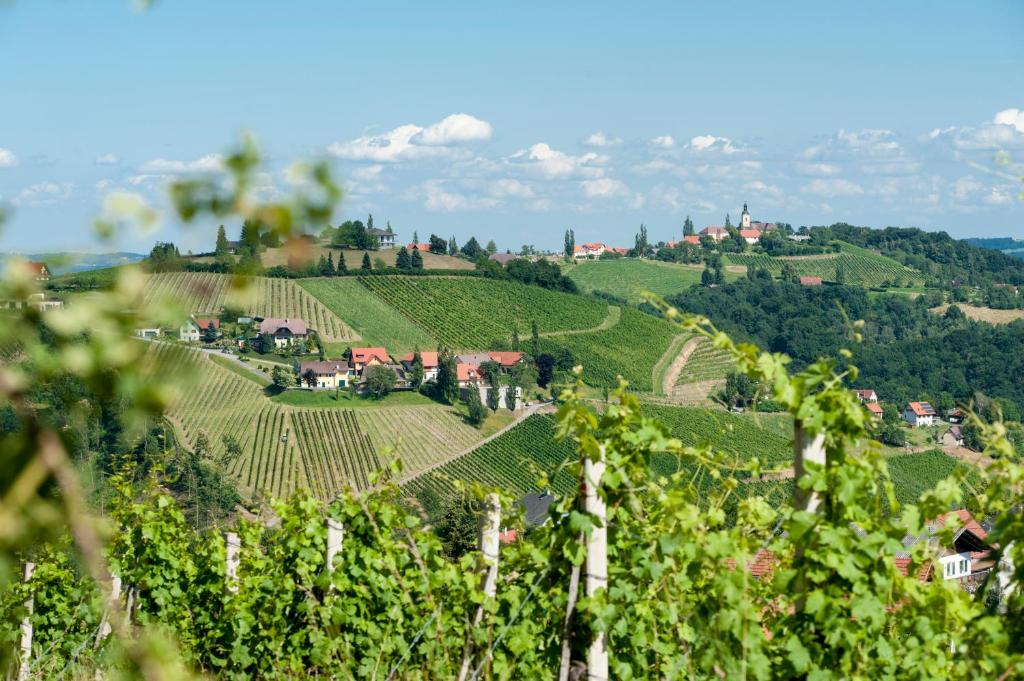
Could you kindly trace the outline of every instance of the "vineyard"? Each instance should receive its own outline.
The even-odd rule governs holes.
[[[634,303],[640,302],[642,291],[650,291],[662,297],[666,297],[677,294],[689,287],[700,282],[702,268],[631,258],[627,259],[582,262],[567,268],[566,275],[576,283],[580,290],[585,292],[600,291],[614,295]],[[727,271],[726,280],[735,279],[737,275]]]
[[[621,374],[628,381],[633,390],[648,392],[653,391],[652,372],[672,343],[678,332],[674,327],[664,321],[630,307],[622,308],[620,322],[609,329],[587,333],[562,336],[550,339],[541,339],[541,350],[557,355],[562,347],[572,353],[574,363],[584,365],[584,381],[595,386],[614,386],[617,375]]]
[[[381,463],[367,434],[361,428],[353,411],[339,409],[324,409],[320,410],[293,411],[291,417],[298,443],[303,453],[302,459],[303,471],[311,492],[322,499],[328,499],[347,485],[357,489],[367,489],[370,485],[370,476],[381,468]]]
[[[934,488],[937,483],[956,472],[964,473],[967,483],[977,482],[978,474],[974,468],[938,450],[893,456],[887,462],[894,485],[897,499],[901,504],[916,502],[922,492]]]
[[[841,252],[834,256],[816,256],[785,258],[753,253],[737,254],[728,254],[727,258],[730,263],[744,266],[768,269],[775,276],[779,276],[784,265],[788,264],[799,276],[817,276],[826,281],[835,281],[838,266],[845,270],[845,283],[866,286],[878,286],[886,282],[917,283],[923,280],[921,273],[907,267],[892,259],[843,242]]]
[[[551,488],[557,493],[568,493],[575,483],[565,471],[556,472],[561,464],[573,455],[574,447],[570,442],[557,443],[553,442],[555,421],[551,415],[534,414],[504,434],[462,457],[407,483],[403,488],[407,498],[415,498],[429,517],[435,517],[442,512],[446,502],[459,494],[452,482],[458,480],[480,483],[504,490],[516,496],[539,490],[537,482],[544,475],[552,475]]]
[[[160,300],[185,308],[187,312],[199,314],[217,314],[226,306],[234,307],[249,314],[265,317],[279,317],[302,318],[312,328],[318,331],[325,342],[356,340],[360,337],[344,321],[292,280],[286,279],[256,277],[246,280],[248,285],[242,289],[233,288],[234,278],[230,275],[188,272],[176,272],[148,275],[145,298],[147,304]]]
[[[278,498],[285,498],[298,488],[308,486],[299,469],[302,458],[290,436],[288,412],[276,405],[264,404],[256,416],[251,445],[244,445],[243,456],[234,461],[225,462],[228,473],[236,479],[241,491],[250,498],[260,494]]]
[[[715,348],[709,340],[701,340],[690,356],[679,375],[676,385],[684,385],[699,382],[724,379],[728,373],[734,369],[734,362],[725,351]]]
[[[302,279],[298,284],[315,297],[336,315],[356,330],[368,346],[384,346],[394,354],[413,350],[417,345],[423,349],[431,349],[437,346],[437,341],[380,298],[373,294],[354,277]]]
[[[411,476],[438,462],[467,450],[480,440],[479,431],[465,423],[461,415],[449,407],[437,406],[416,406],[358,410],[356,417],[361,428],[369,437],[376,451],[383,455],[390,450],[401,460],[403,467],[402,476]]]
[[[509,339],[517,328],[522,337],[528,337],[532,323],[535,319],[541,332],[595,328],[608,316],[608,304],[578,296],[514,282],[473,278],[374,276],[360,278],[364,285],[441,342],[455,349],[484,349],[497,340]]]

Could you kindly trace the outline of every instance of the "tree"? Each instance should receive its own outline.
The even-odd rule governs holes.
[[[538,357],[540,353],[539,332],[537,321],[535,319],[531,321],[531,351],[534,358]]]
[[[565,230],[564,243],[564,255],[567,260],[571,260],[573,258],[575,251],[575,244],[574,231],[570,229]]]
[[[406,270],[410,269],[411,263],[408,251],[407,251],[405,246],[401,246],[396,257],[395,266],[399,269]]]
[[[301,380],[310,388],[316,387],[317,381],[317,375],[315,371],[311,368],[303,372],[301,376]]]
[[[413,237],[413,241],[414,245],[419,243],[418,232],[414,230]]]
[[[456,256],[459,254],[459,250],[454,234],[450,239],[448,243],[448,255],[452,256]]]
[[[418,248],[414,247],[412,252],[411,259],[411,268],[415,270],[422,270],[424,266],[423,258]]]
[[[220,225],[217,233],[215,251],[215,255],[219,256],[223,256],[228,254],[229,247],[224,226]]]
[[[537,384],[542,388],[546,388],[550,383],[553,377],[556,360],[553,355],[545,353],[537,356],[535,361],[538,373]]]
[[[836,263],[835,282],[840,285],[845,284],[846,280],[846,273],[845,268],[841,262]]]
[[[429,252],[438,255],[445,255],[448,251],[448,243],[442,238],[434,234],[431,234],[429,240]]]
[[[436,389],[436,395],[439,400],[448,404],[454,404],[458,397],[459,390],[458,381],[456,360],[454,354],[445,348],[439,349],[439,358],[438,375]]]
[[[441,540],[445,555],[456,561],[469,552],[477,550],[478,546],[478,522],[477,515],[465,500],[460,496],[448,502],[435,528],[437,535]]]
[[[240,236],[240,247],[243,253],[247,252],[251,254],[258,253],[261,244],[260,233],[260,227],[258,223],[252,220],[247,219],[243,223]]]
[[[512,351],[516,352],[520,352],[520,339],[518,330],[515,326],[513,329],[511,347]]]
[[[462,255],[471,261],[475,261],[483,252],[483,251],[475,237],[471,237],[461,249]]]
[[[274,387],[280,390],[282,390],[288,387],[292,384],[292,381],[287,370],[280,366],[275,366],[271,374]]]
[[[256,350],[261,354],[266,354],[274,351],[276,347],[273,337],[268,333],[262,333],[257,337],[256,346],[257,344]]]
[[[496,243],[492,240],[489,240],[485,248],[488,254],[492,254],[496,253],[497,249]]]
[[[647,230],[644,224],[641,224],[639,232],[635,236],[635,240],[634,251],[637,257],[643,258],[647,256],[652,250],[648,240]]]
[[[468,415],[467,420],[471,425],[478,426],[487,418],[487,409],[480,400],[479,391],[475,386],[469,388],[465,402],[468,409]]]
[[[507,409],[514,411],[516,407],[516,393],[518,388],[517,384],[511,377],[507,386],[505,400]]]
[[[715,278],[712,270],[705,266],[705,267],[701,274],[701,285],[707,287],[713,286]]]
[[[717,287],[723,285],[725,280],[723,267],[719,264],[714,270],[714,283]]]
[[[423,384],[425,372],[422,357],[418,345],[414,352],[412,366],[409,375],[410,381],[413,387],[418,389]]]
[[[691,236],[695,235],[695,228],[693,223],[689,216],[687,216],[684,222],[683,231],[683,236]]]
[[[368,253],[364,253],[362,258],[361,269],[365,271],[371,271],[372,269],[371,262]]]
[[[373,218],[372,214],[368,214],[368,218],[366,223],[366,227],[367,231],[370,231],[374,229]]]
[[[496,412],[500,407],[500,387],[496,385],[492,385],[488,387],[487,398],[487,406],[491,411]]]
[[[323,276],[333,277],[336,273],[335,265],[333,259],[333,252],[328,252],[327,258],[326,267],[324,271]]]
[[[727,213],[725,220],[724,226],[727,230],[733,227],[732,223],[731,222],[730,215]]]
[[[394,389],[397,379],[396,372],[390,367],[383,365],[371,365],[365,369],[363,377],[365,382],[366,389],[378,399],[381,399]]]
[[[483,362],[479,365],[479,372],[487,381],[490,386],[497,386],[499,383],[501,373],[500,366],[497,362],[491,361]]]
[[[335,269],[335,273],[340,276],[341,275],[346,275],[348,272],[347,263],[346,265],[344,254],[342,251],[339,251],[339,257]]]

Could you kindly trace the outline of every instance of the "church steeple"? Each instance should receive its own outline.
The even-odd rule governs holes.
[[[741,229],[750,229],[750,215],[748,209],[747,204],[745,201],[743,209],[741,216]]]

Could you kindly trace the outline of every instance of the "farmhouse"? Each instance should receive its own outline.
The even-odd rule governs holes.
[[[936,412],[928,402],[910,402],[904,410],[903,415],[904,420],[914,427],[930,426],[934,423]]]
[[[821,277],[815,276],[799,276],[799,283],[804,286],[821,286],[823,282]]]
[[[864,404],[868,410],[874,418],[881,418],[884,414],[882,407],[876,402],[868,402]]]
[[[364,348],[352,348],[350,357],[352,366],[357,375],[361,376],[367,366],[376,365],[384,365],[390,363],[390,359],[386,350],[384,347],[366,347]]]
[[[349,363],[343,360],[334,360],[330,361],[319,361],[301,362],[299,370],[299,377],[303,384],[313,388],[322,389],[335,389],[347,387],[353,377],[353,373]]]
[[[411,254],[414,249],[419,251],[421,254],[430,252],[430,243],[418,243],[412,242],[406,245],[407,251]]]
[[[46,281],[50,279],[50,271],[45,263],[41,262],[28,261],[24,264],[36,281]]]
[[[197,342],[212,335],[215,339],[219,334],[220,324],[220,320],[216,318],[198,318],[190,317],[179,327],[179,339],[190,342]]]
[[[761,240],[762,233],[759,229],[742,229],[738,231],[740,236],[747,244],[756,244]]]
[[[607,250],[604,244],[600,242],[587,242],[574,247],[573,259],[580,259],[595,258],[599,257]]]
[[[878,397],[875,391],[871,389],[857,389],[855,391],[861,403],[878,403]]]
[[[372,228],[367,230],[368,235],[376,237],[381,248],[391,248],[395,247],[397,234],[388,230],[383,230],[376,228]]]
[[[963,422],[966,416],[965,411],[958,407],[947,411],[946,413],[948,422],[952,424],[958,424]]]
[[[500,366],[502,373],[507,373],[522,361],[522,352],[502,351],[493,351],[488,353],[489,360],[495,362]]]
[[[964,440],[961,426],[957,425],[953,425],[939,436],[939,444],[946,446],[964,446]]]
[[[707,236],[717,243],[729,237],[729,232],[725,227],[719,226],[709,226],[699,231],[700,236]]]
[[[439,353],[436,351],[425,351],[420,353],[424,371],[424,382],[437,381],[439,367]],[[407,353],[400,358],[401,364],[405,367],[407,371],[412,371],[415,353]]]
[[[973,592],[995,565],[991,555],[992,547],[986,543],[987,533],[966,509],[960,509],[942,515],[926,524],[924,532],[919,535],[907,535],[901,543],[908,550],[923,542],[933,551],[939,561],[939,572],[944,580],[958,580],[964,591]],[[909,551],[896,554],[896,567],[906,575],[911,556]],[[954,532],[951,544],[945,545],[940,535],[948,522],[952,526]],[[932,568],[929,564],[921,569],[930,573]]]
[[[479,365],[473,365],[459,362],[457,365],[457,375],[458,387],[463,388],[478,386],[484,383],[484,379],[479,370]]]
[[[308,335],[308,330],[305,321],[301,319],[277,318],[266,318],[260,322],[259,333],[272,335],[276,347],[281,348],[286,347],[297,341],[304,341]]]
[[[697,235],[687,235],[683,237],[683,242],[694,245],[700,245],[700,237]]]
[[[468,353],[466,354],[460,354],[456,356],[456,362],[477,367],[486,362],[493,361],[490,353]]]

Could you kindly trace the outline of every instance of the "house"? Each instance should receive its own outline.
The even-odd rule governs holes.
[[[140,338],[149,339],[159,338],[162,334],[162,329],[158,327],[152,327],[146,328],[135,328],[135,336]]]
[[[436,351],[422,351],[420,355],[424,371],[424,382],[436,381],[438,376],[439,366],[439,353]],[[405,367],[407,371],[411,371],[414,361],[415,353],[407,353],[400,358],[401,364]]]
[[[939,444],[946,446],[963,446],[964,442],[962,430],[961,426],[957,425],[953,425],[939,436]]]
[[[556,500],[549,490],[546,490],[542,493],[532,493],[524,496],[518,500],[517,505],[521,506],[524,510],[524,521],[528,527],[545,525],[549,518],[549,510],[551,506]]]
[[[729,232],[725,227],[719,226],[708,226],[701,230],[700,231],[699,236],[706,236],[717,242],[729,237]]]
[[[883,408],[881,406],[877,401],[873,402],[867,402],[865,405],[867,409],[871,414],[875,418],[882,418],[884,414]]]
[[[683,242],[690,244],[700,246],[700,237],[697,235],[687,235],[683,237]]]
[[[421,254],[430,252],[430,243],[418,243],[412,242],[406,245],[407,251],[411,254],[414,249],[419,251]]]
[[[805,242],[811,239],[810,235],[804,234],[793,234],[788,237],[790,241],[799,242]]]
[[[855,391],[861,403],[878,403],[878,397],[875,391],[871,389],[857,389]]]
[[[180,340],[188,342],[197,342],[201,339],[202,333],[197,321],[190,316],[179,328],[178,336]]]
[[[314,383],[311,387],[317,389],[338,389],[347,387],[353,377],[353,372],[348,362],[343,360],[332,360],[328,361],[317,361],[301,362],[299,369],[299,376],[304,386],[309,384],[306,378],[308,372],[313,372],[314,377]]]
[[[930,426],[934,423],[936,412],[928,402],[910,402],[904,410],[903,415],[904,420],[914,427]]]
[[[361,376],[367,366],[389,364],[390,360],[385,347],[367,347],[363,348],[351,348],[350,361],[356,374]]]
[[[605,249],[607,250],[605,251],[615,253],[622,256],[626,256],[630,253],[630,249],[623,247],[610,247]]]
[[[599,242],[587,242],[574,247],[573,259],[582,259],[595,258],[599,257],[607,250],[604,244]]]
[[[242,244],[240,240],[228,240],[226,243],[226,252],[232,255],[236,255],[240,252]]]
[[[966,509],[959,509],[942,515],[927,523],[924,532],[919,535],[907,535],[902,542],[907,551],[896,554],[896,563],[901,572],[907,573],[910,557],[909,550],[924,541],[938,560],[938,573],[945,580],[958,580],[964,590],[973,593],[995,565],[991,554],[992,548],[987,542],[987,533]],[[953,528],[952,542],[947,545],[943,543],[942,532],[947,525]],[[927,577],[931,577],[931,565],[922,566],[922,571],[927,570]],[[921,580],[921,571],[917,574]]]
[[[518,258],[519,256],[513,254],[507,253],[494,253],[489,255],[489,260],[493,261],[498,263],[504,267],[510,262]]]
[[[500,366],[502,373],[507,373],[522,361],[522,353],[510,351],[493,351],[488,353],[489,360],[495,362]]]
[[[457,363],[461,363],[477,367],[486,362],[493,361],[491,357],[490,353],[467,353],[457,355],[456,358]]]
[[[799,283],[804,286],[821,286],[823,282],[821,277],[815,276],[799,276]]]
[[[46,264],[42,262],[26,261],[25,266],[36,280],[37,281],[46,281],[50,279],[50,272]]]
[[[305,341],[308,336],[307,324],[301,319],[279,318],[265,318],[260,322],[259,331],[260,335],[268,334],[273,337],[275,347],[280,348],[289,346],[295,342]]]
[[[220,320],[217,318],[195,318],[195,321],[199,327],[201,334],[205,337],[219,337],[220,333]]]
[[[966,417],[966,413],[962,408],[957,407],[946,412],[948,422],[952,424],[962,424]]]
[[[740,236],[747,244],[756,244],[761,240],[762,232],[757,229],[742,229],[738,231]]]
[[[376,237],[381,248],[391,248],[395,247],[397,234],[391,231],[378,229],[379,228],[372,228],[367,230],[368,235]]]
[[[402,364],[389,363],[382,365],[394,371],[395,377],[395,381],[394,388],[400,390],[406,390],[411,389],[412,385],[406,369]]]
[[[464,388],[479,386],[484,383],[484,378],[479,370],[479,365],[473,365],[459,362],[456,366],[458,386]]]

